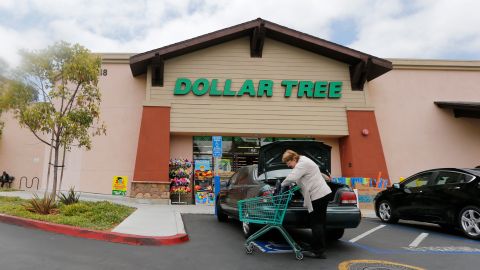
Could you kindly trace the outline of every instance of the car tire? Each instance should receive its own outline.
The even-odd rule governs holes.
[[[480,239],[480,208],[473,206],[467,206],[461,210],[458,217],[459,227],[466,237],[477,240]]]
[[[327,240],[334,241],[338,240],[343,237],[345,231],[346,230],[342,228],[339,228],[335,229],[331,229],[327,230]]]
[[[221,208],[219,201],[217,200],[215,205],[216,209],[217,220],[220,222],[228,222],[228,215],[225,214]]]
[[[254,233],[258,231],[259,227],[254,224],[253,224],[246,222],[241,222],[242,226],[242,231],[244,235],[245,238],[247,238],[254,234]]]
[[[377,209],[376,209],[378,216],[382,222],[389,223],[397,223],[399,218],[393,214],[393,208],[390,202],[386,200],[383,200],[377,205]]]

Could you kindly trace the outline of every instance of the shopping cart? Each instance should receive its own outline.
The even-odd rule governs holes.
[[[265,224],[264,227],[249,237],[245,242],[245,249],[247,254],[253,254],[253,241],[273,228],[278,229],[294,251],[297,260],[303,260],[303,255],[300,246],[296,243],[282,225],[285,214],[289,203],[295,191],[301,189],[297,186],[296,186],[278,195],[273,195],[258,197],[238,201],[239,217],[240,221],[248,223],[261,224]]]

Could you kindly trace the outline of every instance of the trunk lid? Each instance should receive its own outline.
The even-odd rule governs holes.
[[[315,162],[323,173],[330,174],[331,166],[331,147],[319,141],[309,141],[298,140],[294,141],[278,141],[264,145],[259,149],[258,170],[258,175],[264,174],[274,170],[289,169],[286,164],[282,162],[282,156],[285,151],[289,149],[309,158]]]

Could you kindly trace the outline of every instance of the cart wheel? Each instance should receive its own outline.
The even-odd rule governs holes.
[[[252,254],[254,250],[253,243],[249,243],[249,244],[245,246],[245,250],[247,254]]]
[[[303,260],[304,256],[303,253],[299,252],[298,252],[294,255],[296,255],[296,259],[299,260]]]

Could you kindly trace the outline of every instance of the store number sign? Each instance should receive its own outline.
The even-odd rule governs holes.
[[[192,93],[196,96],[202,96],[207,94],[211,96],[242,96],[247,95],[251,97],[270,97],[273,95],[274,83],[272,80],[260,80],[256,83],[252,80],[245,80],[239,89],[232,89],[232,79],[226,79],[223,85],[223,90],[219,85],[219,80],[215,79],[209,80],[205,78],[200,78],[193,81],[187,78],[177,78],[173,92],[174,95],[185,95]],[[288,98],[293,95],[299,98],[305,97],[310,98],[324,98],[337,99],[342,97],[342,81],[310,81],[282,80],[281,86],[284,97]]]

